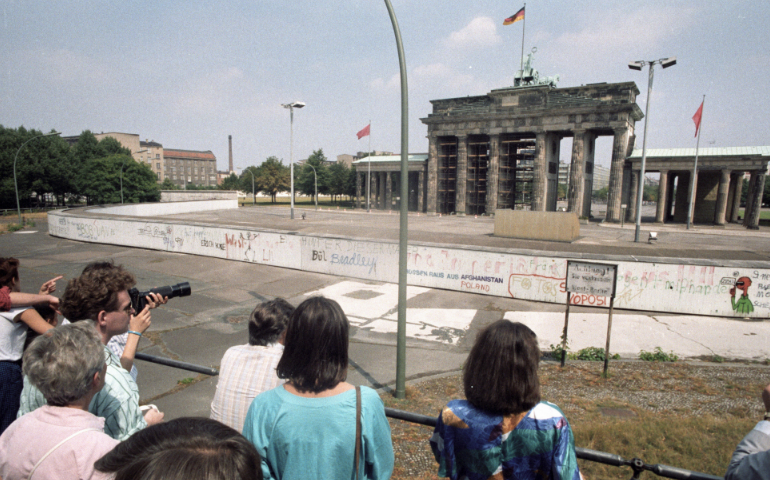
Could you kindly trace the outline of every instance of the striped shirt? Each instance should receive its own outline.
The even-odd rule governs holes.
[[[284,381],[278,378],[275,371],[284,349],[283,345],[275,343],[267,346],[240,345],[229,348],[222,359],[216,392],[211,405],[211,413],[210,418],[221,422],[241,432],[249,407],[256,396],[264,392],[284,383]]]
[[[95,395],[89,406],[89,412],[105,419],[104,432],[111,437],[121,441],[147,426],[139,407],[139,394],[137,385],[128,372],[121,365],[118,357],[108,348],[104,346],[107,363],[107,370],[104,388]],[[42,406],[47,403],[41,392],[24,376],[20,407],[17,418]]]

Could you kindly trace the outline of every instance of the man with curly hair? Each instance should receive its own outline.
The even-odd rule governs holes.
[[[162,421],[164,414],[152,408],[143,416],[138,403],[139,395],[137,384],[122,365],[120,360],[106,345],[112,337],[128,331],[132,317],[142,317],[149,326],[149,305],[135,316],[128,291],[135,283],[134,275],[122,268],[111,263],[100,262],[86,267],[80,276],[69,281],[61,300],[60,311],[70,321],[87,321],[91,323],[105,346],[107,369],[104,388],[96,394],[89,407],[90,412],[105,419],[105,433],[118,440],[123,440],[145,427]],[[19,417],[46,404],[44,396],[25,377],[19,413]]]

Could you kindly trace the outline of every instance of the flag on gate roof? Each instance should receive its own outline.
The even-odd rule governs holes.
[[[695,133],[695,137],[699,136],[698,135],[699,127],[700,127],[704,103],[702,102],[700,106],[692,118],[695,124],[696,128]]]
[[[370,124],[368,125],[357,133],[358,140],[366,136],[370,135]]]
[[[525,7],[522,7],[520,10],[513,15],[505,19],[503,25],[509,25],[524,19],[525,11]]]

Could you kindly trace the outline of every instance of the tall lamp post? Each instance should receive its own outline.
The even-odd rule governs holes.
[[[318,197],[317,178],[317,174],[316,170],[313,166],[308,163],[306,163],[306,165],[313,169],[315,178],[315,209],[317,212],[318,208]]]
[[[237,167],[240,169],[251,174],[252,178],[252,186],[253,202],[254,206],[256,204],[255,191],[255,179],[254,175],[252,171],[248,169],[244,169],[243,167]]]
[[[641,71],[645,65],[649,65],[648,82],[648,87],[645,111],[645,121],[641,169],[640,176],[638,182],[636,213],[635,242],[640,242],[640,237],[641,211],[642,205],[646,160],[646,148],[647,134],[649,122],[649,113],[650,99],[652,90],[654,73],[654,64],[660,64],[664,69],[676,64],[676,57],[669,57],[657,60],[629,62],[628,67],[631,69]]]
[[[123,172],[125,161],[125,157],[124,157],[121,164],[120,179],[120,184],[121,204],[125,203],[124,202],[123,191]],[[143,153],[148,151],[148,149],[143,149],[133,153],[136,154]]]
[[[291,213],[290,218],[294,220],[294,174],[293,151],[293,108],[302,108],[305,106],[305,102],[295,101],[291,103],[282,104],[283,107],[290,110],[290,165],[291,187]]]
[[[19,153],[26,144],[35,139],[49,136],[60,135],[60,132],[52,132],[47,134],[38,135],[29,139],[22,144],[17,151],[14,159],[13,170],[15,191],[18,217],[20,227],[22,224],[22,219],[20,209],[19,195],[18,190],[17,181],[16,166]]]

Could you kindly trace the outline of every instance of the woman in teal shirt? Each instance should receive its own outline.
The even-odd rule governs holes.
[[[355,469],[356,431],[356,388],[347,382],[349,323],[338,302],[322,297],[312,297],[300,304],[290,319],[286,332],[284,352],[276,370],[279,378],[287,380],[285,384],[257,396],[251,404],[244,425],[243,435],[254,444],[262,458],[262,471],[265,479],[357,479]],[[388,479],[392,473],[394,462],[390,428],[384,410],[384,405],[375,391],[367,387],[360,387],[361,399],[361,435],[358,479]]]

